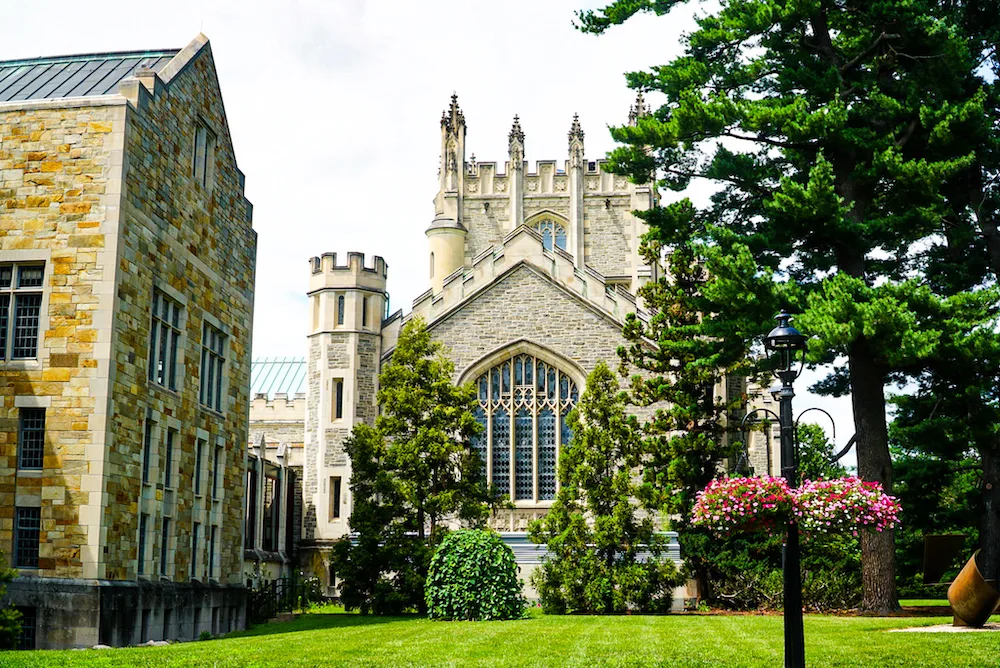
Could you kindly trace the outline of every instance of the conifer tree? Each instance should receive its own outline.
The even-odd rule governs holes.
[[[791,279],[787,305],[804,311],[796,325],[813,336],[812,361],[848,358],[820,389],[852,395],[860,476],[892,488],[892,470],[888,444],[884,388],[934,355],[942,333],[920,311],[948,294],[910,294],[919,283],[908,282],[927,260],[920,250],[961,227],[985,242],[997,240],[995,184],[995,148],[975,149],[980,139],[996,135],[996,120],[986,111],[993,92],[985,76],[997,63],[997,3],[885,0],[870,2],[727,0],[697,21],[698,28],[684,39],[685,53],[664,66],[627,76],[631,87],[663,94],[664,104],[631,127],[612,129],[613,136],[625,145],[612,153],[612,168],[645,183],[655,171],[665,186],[681,191],[694,179],[706,179],[721,188],[697,218],[705,224],[693,234],[708,239],[720,228],[743,239],[758,264]],[[862,534],[864,608],[873,612],[897,609],[892,531]],[[598,33],[643,11],[667,15],[684,0],[617,0],[600,11],[580,13],[581,28]],[[655,210],[646,217],[653,229],[672,223]],[[978,226],[957,226],[958,221],[975,221]]]
[[[491,498],[478,456],[470,449],[470,440],[480,428],[473,415],[475,396],[472,386],[455,386],[452,381],[454,366],[443,354],[441,343],[432,341],[423,321],[418,317],[403,326],[391,357],[379,377],[378,400],[380,411],[374,426],[359,424],[344,445],[352,463],[351,487],[354,503],[349,523],[357,544],[348,537],[340,540],[331,553],[334,570],[343,582],[341,597],[347,608],[382,614],[425,609],[424,585],[433,549],[447,531],[447,523],[480,526],[488,515]]]
[[[560,452],[559,473],[560,489],[555,502],[545,517],[530,524],[529,537],[535,543],[547,544],[550,556],[534,573],[532,579],[547,613],[609,613],[629,610],[650,611],[670,610],[673,589],[683,582],[672,561],[665,556],[665,539],[656,533],[650,506],[641,505],[637,475],[643,455],[642,442],[638,421],[626,413],[626,401],[611,370],[601,361],[587,379],[585,392],[568,418],[574,438]]]
[[[637,291],[650,315],[647,322],[632,313],[627,318],[623,333],[628,345],[619,349],[621,375],[631,375],[630,402],[650,410],[642,426],[644,456],[642,485],[639,492],[643,502],[676,519],[672,524],[678,531],[686,566],[698,583],[701,597],[710,598],[709,562],[715,552],[706,531],[691,527],[689,522],[696,495],[718,474],[724,459],[737,455],[726,433],[737,429],[734,419],[747,399],[742,393],[732,396],[715,390],[724,379],[742,380],[757,373],[749,348],[774,309],[775,288],[769,274],[758,272],[748,250],[731,240],[711,248],[697,243],[688,233],[694,223],[694,210],[687,201],[665,208],[660,215],[672,223],[651,230],[641,248],[647,264],[658,263],[662,248],[667,247],[664,276],[643,286]]]

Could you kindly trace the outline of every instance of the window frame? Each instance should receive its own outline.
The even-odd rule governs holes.
[[[209,190],[213,187],[215,175],[215,157],[218,138],[216,133],[212,130],[206,122],[199,118],[196,122],[193,141],[191,171],[191,176],[196,183]]]
[[[44,313],[47,263],[45,260],[25,260],[0,263],[0,361],[12,362],[37,361],[40,355]],[[34,309],[33,322],[29,329],[33,328],[34,332],[22,338],[32,341],[30,354],[15,354],[21,325],[19,325],[21,304],[29,300],[33,301],[37,299],[37,304],[29,308]],[[37,283],[22,285],[22,271],[39,268],[41,272]],[[9,268],[9,276],[5,273]]]
[[[201,348],[201,358],[199,384],[199,405],[220,414],[224,413],[225,376],[229,337],[225,330],[207,320],[203,320]]]
[[[37,506],[16,506],[14,519],[13,552],[13,567],[20,569],[39,569],[41,532],[41,508]],[[37,526],[23,526],[29,522],[37,522]],[[29,555],[25,559],[25,549]],[[31,541],[31,534],[35,535]]]
[[[139,521],[137,547],[137,575],[145,575],[146,560],[145,556],[148,540],[148,529],[149,513],[140,513]]]
[[[162,289],[154,285],[151,304],[147,380],[155,385],[173,392],[178,392],[177,380],[179,363],[183,358],[183,337],[185,325],[185,305]],[[161,311],[161,303],[166,305],[166,312]],[[165,330],[167,337],[163,336]]]
[[[42,407],[23,407],[18,409],[18,438],[17,469],[25,471],[39,471],[44,469],[45,435],[46,409]],[[26,454],[25,442],[27,434],[39,434],[40,439],[37,445],[37,453],[33,452],[32,455],[37,454],[37,459],[31,459],[31,465],[25,464]],[[39,413],[41,417],[41,426],[26,427],[27,420],[31,417],[36,417]],[[32,444],[33,450],[36,444]],[[33,464],[37,461],[37,465]]]

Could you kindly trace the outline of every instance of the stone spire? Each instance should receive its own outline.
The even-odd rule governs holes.
[[[457,93],[453,93],[449,107],[443,111],[441,122],[442,126],[451,132],[457,132],[459,127],[465,128],[465,121],[464,116],[458,104],[457,97]]]
[[[444,111],[440,122],[441,128],[441,149],[439,169],[439,192],[435,200],[435,217],[451,219],[461,224],[462,201],[465,173],[465,148],[466,126],[464,116],[459,106],[457,94],[452,94],[449,106]]]
[[[524,186],[523,164],[524,160],[524,135],[517,116],[515,114],[512,127],[509,133],[509,167],[508,172],[509,186],[508,190],[510,202],[509,206],[510,218],[508,224],[510,230],[514,230],[524,222],[523,200]]]
[[[635,105],[630,107],[629,118],[629,125],[633,126],[637,125],[638,118],[648,115],[650,112],[649,107],[645,104],[642,92],[640,91],[637,96]]]
[[[579,122],[578,114],[575,113],[572,122],[571,128],[568,134],[569,146],[570,168],[573,169],[578,167],[582,167],[584,158],[584,133]]]
[[[569,180],[569,244],[568,249],[573,253],[575,265],[580,269],[584,269],[584,133],[580,124],[578,114],[574,114],[571,128],[568,134],[569,152],[569,168],[568,172]]]
[[[508,136],[509,144],[510,165],[512,170],[520,171],[523,167],[524,151],[524,141],[525,137],[520,125],[518,116],[514,115],[513,124]]]

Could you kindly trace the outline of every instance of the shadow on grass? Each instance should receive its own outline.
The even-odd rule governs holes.
[[[361,627],[420,619],[424,618],[418,614],[390,616],[366,615],[344,612],[312,612],[303,614],[291,621],[257,625],[247,630],[234,632],[226,635],[227,638],[262,636],[287,633],[353,627]]]

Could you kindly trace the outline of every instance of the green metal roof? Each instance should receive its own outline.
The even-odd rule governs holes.
[[[305,392],[306,362],[305,358],[258,358],[253,360],[251,371],[251,396],[264,395],[272,399],[276,394],[283,393],[290,397]]]
[[[176,49],[164,50],[75,55],[4,61],[0,61],[0,102],[104,95],[117,93],[119,84],[141,67],[159,71],[180,51]]]

